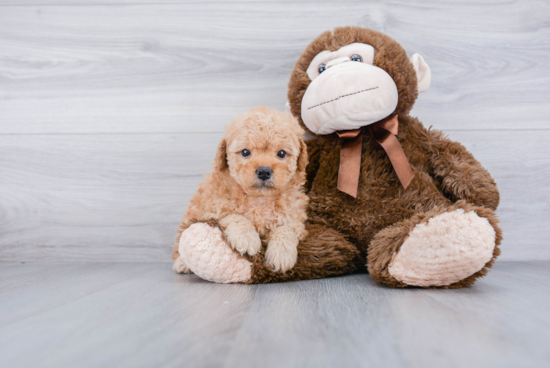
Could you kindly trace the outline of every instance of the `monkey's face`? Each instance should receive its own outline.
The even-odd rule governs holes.
[[[325,32],[310,44],[295,66],[289,85],[289,101],[293,115],[301,117],[301,121],[311,133],[323,135],[330,134],[337,131],[354,130],[377,122],[395,113],[406,113],[411,109],[418,92],[428,89],[431,75],[429,68],[420,55],[416,54],[409,60],[404,50],[393,39],[374,31],[358,27],[335,28],[334,32]]]
[[[312,80],[304,95],[302,102],[301,116],[304,123],[312,132],[323,135],[328,134],[341,130],[353,130],[376,122],[388,116],[395,110],[398,100],[398,93],[396,85],[391,76],[385,70],[373,65],[374,49],[371,45],[360,43],[353,43],[332,52],[324,51],[315,56],[307,70],[308,77]]]

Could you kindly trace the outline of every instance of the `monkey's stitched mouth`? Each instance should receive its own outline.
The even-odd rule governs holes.
[[[362,90],[347,94],[339,96],[331,100],[327,101],[321,103],[307,108],[307,110],[309,110],[316,107],[332,102],[336,101],[342,98],[357,94],[373,90],[379,88],[377,85],[376,87],[374,87]]]

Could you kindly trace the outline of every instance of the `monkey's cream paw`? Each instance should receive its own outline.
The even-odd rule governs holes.
[[[221,283],[240,283],[249,281],[252,276],[252,263],[246,259],[234,252],[228,244],[223,240],[222,233],[219,228],[215,228],[203,223],[195,223],[183,232],[179,244],[179,252],[182,259],[192,272],[203,279],[214,282]]]
[[[265,262],[276,272],[284,273],[293,268],[297,260],[297,252],[298,240],[296,236],[291,237],[279,236],[272,236],[267,247],[265,255]]]
[[[187,266],[181,258],[182,257],[178,257],[174,262],[173,266],[173,270],[180,274],[183,273],[191,273],[190,269]]]
[[[255,255],[261,250],[262,243],[258,232],[251,226],[244,226],[238,223],[230,223],[226,228],[224,233],[228,242],[231,246],[234,249],[242,255],[246,254]]]
[[[426,223],[416,225],[410,234],[390,263],[388,270],[391,276],[404,283],[413,286],[447,286],[462,280],[481,270],[492,258],[495,246],[496,236],[495,230],[486,218],[478,216],[474,211],[465,212],[462,208],[454,211],[443,213],[432,218]]]

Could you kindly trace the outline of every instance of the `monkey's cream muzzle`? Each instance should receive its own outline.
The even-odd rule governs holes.
[[[395,110],[398,100],[398,93],[396,85],[390,75],[382,69],[369,64],[350,61],[349,57],[343,57],[332,60],[326,64],[326,70],[315,78],[308,87],[302,100],[302,109],[301,114],[303,122],[313,133],[323,135],[330,134],[338,131],[353,130],[375,123],[387,117]]]

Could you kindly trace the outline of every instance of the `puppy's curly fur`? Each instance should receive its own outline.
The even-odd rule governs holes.
[[[201,222],[214,224],[221,229],[226,240],[230,246],[241,254],[256,255],[265,247],[265,261],[274,271],[283,273],[291,269],[296,264],[298,243],[307,235],[304,224],[307,218],[306,211],[308,200],[302,189],[305,179],[305,169],[308,161],[307,148],[302,138],[304,131],[290,114],[283,113],[263,107],[258,107],[238,116],[226,128],[226,134],[219,146],[215,159],[213,172],[207,176],[192,199],[179,228],[172,258],[176,261],[173,269],[182,274],[191,272],[179,256],[178,249],[182,232],[194,223]],[[258,168],[269,168],[272,173],[270,179],[262,180],[258,174]]]

